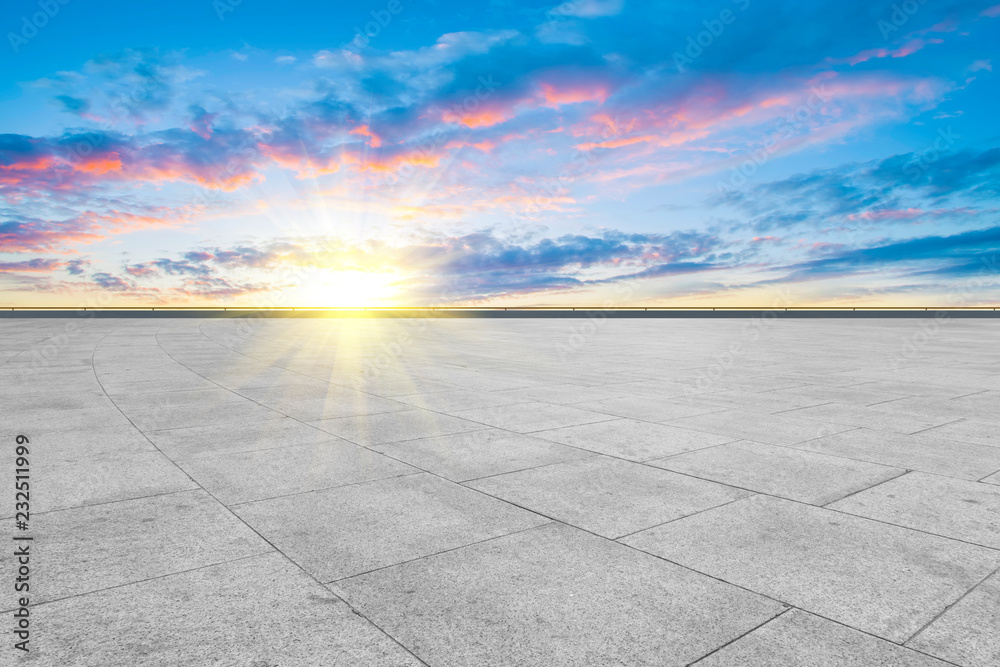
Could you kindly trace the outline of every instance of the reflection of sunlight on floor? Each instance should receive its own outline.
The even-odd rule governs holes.
[[[384,305],[398,292],[396,284],[400,277],[395,274],[345,270],[321,269],[309,273],[290,301],[301,307],[366,307]]]
[[[465,331],[476,324],[470,320],[445,320],[414,318],[370,318],[359,316],[299,320],[259,319],[250,324],[231,320],[206,321],[201,328],[209,337],[223,339],[239,354],[301,376],[304,382],[310,378],[330,383],[329,391],[309,399],[299,395],[299,400],[315,400],[324,395],[327,401],[364,406],[360,413],[371,411],[363,399],[372,392],[378,392],[375,402],[388,411],[387,401],[397,401],[403,396],[421,393],[429,381],[413,373],[450,362],[450,355],[428,343],[428,339],[436,339],[441,328],[446,328],[454,351],[476,346],[477,338],[474,330]],[[441,390],[449,389],[447,383],[432,382]],[[408,404],[401,409],[414,409]],[[228,336],[221,332],[230,328]]]

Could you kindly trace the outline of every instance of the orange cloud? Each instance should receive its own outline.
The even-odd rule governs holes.
[[[459,123],[470,128],[488,127],[502,123],[512,118],[514,114],[508,111],[486,109],[482,110],[463,113],[458,113],[452,110],[446,111],[442,116],[443,121],[451,123]]]
[[[361,125],[351,130],[349,134],[364,136],[369,138],[370,147],[377,148],[382,146],[381,138],[373,132],[370,129],[367,125]]]
[[[609,95],[607,87],[603,84],[580,85],[561,88],[556,88],[553,84],[541,83],[540,92],[543,101],[541,105],[550,108],[556,109],[564,105],[592,102],[603,103]]]

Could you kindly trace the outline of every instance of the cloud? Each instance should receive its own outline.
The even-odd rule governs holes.
[[[1000,281],[996,253],[1000,252],[1000,227],[990,227],[947,236],[926,236],[873,246],[832,252],[831,256],[793,264],[783,267],[788,272],[784,277],[764,282],[792,282],[894,271],[904,275],[936,275],[958,277],[992,273],[994,282]]]
[[[128,136],[117,133],[68,133],[56,138],[36,137],[11,134],[0,135],[0,184],[5,192],[31,196],[60,191],[76,191],[111,183],[136,181],[149,182],[178,181],[197,184],[205,188],[231,191],[261,178],[257,168],[265,159],[258,151],[256,136],[246,131],[218,129],[212,132],[206,122],[206,115],[200,116],[202,137],[198,132],[185,129],[171,129],[138,136]]]
[[[54,259],[38,258],[34,259],[14,262],[0,262],[0,272],[38,272],[47,273],[67,266],[66,262],[60,262]]]
[[[90,110],[91,106],[90,102],[86,99],[73,97],[66,95],[57,95],[54,99],[58,102],[62,110],[76,115],[81,116]]]
[[[428,233],[410,243],[396,245],[374,240],[350,242],[334,237],[293,238],[252,245],[201,248],[183,253],[180,258],[161,258],[125,266],[125,275],[113,281],[111,273],[94,274],[94,281],[114,291],[140,290],[135,280],[183,295],[213,298],[260,293],[277,286],[270,274],[300,271],[305,281],[308,272],[325,267],[343,271],[398,273],[406,291],[404,298],[426,298],[447,289],[450,300],[471,300],[505,293],[541,293],[575,286],[602,285],[618,277],[645,278],[713,270],[723,266],[716,251],[723,245],[716,237],[694,231],[657,235],[630,233],[609,230],[597,235],[573,234],[527,242],[506,239],[489,230],[451,237]],[[235,277],[240,271],[254,269],[260,280],[251,283]]]
[[[93,273],[91,277],[94,283],[103,290],[115,292],[130,292],[135,290],[135,285],[119,277],[103,272]]]
[[[751,216],[750,226],[757,231],[794,226],[801,223],[868,223],[903,222],[935,217],[973,216],[980,212],[968,206],[941,207],[939,203],[951,201],[988,201],[1000,195],[1000,148],[960,149],[949,152],[932,149],[894,155],[883,159],[802,173],[781,180],[759,184],[744,190],[730,189],[711,197],[711,204],[731,206]]]

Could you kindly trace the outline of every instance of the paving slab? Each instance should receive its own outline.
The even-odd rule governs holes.
[[[345,417],[371,415],[412,410],[413,406],[396,400],[351,390],[346,390],[350,393],[334,394],[325,398],[305,400],[293,399],[271,400],[267,405],[278,412],[303,421],[315,421]]]
[[[724,410],[707,414],[671,420],[671,425],[730,437],[777,445],[791,445],[845,431],[853,430],[853,426],[832,424],[795,418],[784,415],[762,415],[756,412],[740,410]]]
[[[645,395],[639,395],[583,402],[574,404],[575,407],[609,415],[653,422],[661,422],[679,418],[705,414],[721,411],[725,408],[715,405],[710,405],[687,403],[681,398],[672,399]]]
[[[273,551],[269,545],[203,490],[195,490],[119,502],[44,513],[33,517],[38,555],[36,585],[32,586],[32,599],[35,603],[67,597],[257,554]]]
[[[228,390],[218,387],[207,389],[198,389],[167,391],[133,394],[114,397],[114,404],[127,415],[134,412],[140,412],[159,409],[167,410],[173,408],[190,406],[202,409],[208,406],[212,406],[233,403],[246,403],[245,398]]]
[[[750,492],[626,461],[599,456],[476,480],[466,485],[483,492],[542,514],[612,539],[749,496]]]
[[[537,437],[492,428],[432,438],[427,438],[386,445],[374,446],[373,449],[453,481],[460,482],[591,456],[591,452],[558,444]]]
[[[14,431],[27,435],[65,431],[84,431],[115,426],[131,426],[131,422],[116,408],[111,407],[77,409],[73,408],[59,409],[38,408],[13,412],[6,416],[2,429],[6,431]]]
[[[1000,576],[996,572],[917,635],[906,645],[965,667],[994,667],[1000,663],[1000,613]]]
[[[813,667],[945,667],[949,664],[920,652],[880,639],[826,619],[796,609],[792,609],[718,651],[695,663],[692,667],[790,667],[799,665]]]
[[[976,410],[979,414],[986,415],[986,414],[995,415],[1000,411],[1000,391],[992,390],[989,390],[954,398],[953,402],[959,405],[963,408]]]
[[[771,392],[776,396],[792,396],[812,399],[823,403],[832,402],[849,405],[868,406],[881,404],[907,397],[903,394],[871,390],[862,385],[848,386],[800,386],[787,389],[782,389]]]
[[[547,519],[426,473],[421,473],[310,493],[237,505],[233,510],[279,549],[320,581],[327,582],[388,566],[546,523]]]
[[[982,419],[964,419],[930,429],[922,434],[930,437],[934,437],[995,447],[1000,448],[1000,425],[995,421],[986,421]],[[992,414],[984,412],[981,414]]]
[[[33,610],[32,652],[24,664],[47,665],[100,665],[104,667],[153,667],[212,664],[254,667],[289,665],[300,667],[358,667],[362,665],[393,667],[417,667],[422,663],[282,556],[274,553],[220,564],[46,604]]]
[[[382,397],[397,397],[411,395],[425,395],[436,392],[456,390],[456,385],[412,376],[403,379],[391,380],[375,383],[368,383],[364,390]]]
[[[159,452],[148,451],[134,454],[108,454],[54,463],[40,463],[36,458],[31,465],[31,476],[43,482],[34,484],[30,497],[32,514],[157,495],[198,488],[198,484],[182,471],[168,458]],[[0,458],[13,469],[14,456],[8,456],[13,450],[7,450]],[[0,514],[13,517],[15,511],[12,504],[0,510]]]
[[[280,417],[276,419],[250,420],[233,423],[150,431],[145,434],[156,447],[174,459],[197,455],[270,449],[331,440],[331,434],[293,419]]]
[[[133,409],[124,413],[135,427],[144,432],[177,428],[225,424],[237,424],[241,422],[283,418],[283,414],[243,398],[240,402],[227,402],[204,405],[161,406],[157,407]]]
[[[819,615],[898,643],[906,640],[1000,565],[1000,552],[994,550],[769,496],[755,496],[624,538],[625,543],[718,578],[770,596]]]
[[[827,399],[811,397],[791,390],[781,390],[785,393],[756,391],[741,389],[731,389],[690,396],[685,399],[687,403],[695,405],[716,406],[722,408],[748,410],[767,414],[792,410],[792,409],[820,405],[831,402]]]
[[[530,402],[534,399],[527,399],[504,392],[496,392],[480,391],[469,389],[461,389],[422,394],[417,394],[395,397],[394,400],[410,406],[438,412],[450,413],[477,408],[510,405]]]
[[[615,419],[608,421],[534,432],[533,436],[632,461],[645,461],[731,442],[733,438],[667,425],[628,419]]]
[[[308,422],[317,428],[359,445],[370,447],[396,442],[487,429],[486,425],[468,420],[424,410],[411,409],[406,411],[375,414],[362,417],[349,417]]]
[[[732,443],[648,462],[650,465],[768,494],[816,505],[823,505],[901,475],[906,470],[784,447],[744,441]]]
[[[455,416],[475,422],[509,430],[524,433],[580,424],[611,420],[612,416],[574,407],[535,402],[511,405],[487,407],[454,412]]]
[[[606,400],[621,397],[625,392],[618,391],[612,386],[585,386],[573,384],[551,384],[543,386],[508,390],[495,393],[511,399],[518,399],[518,402],[542,402],[558,404],[575,404],[583,402]]]
[[[972,480],[977,480],[1000,470],[1000,448],[935,438],[923,434],[909,435],[861,428],[794,444],[795,448],[869,462]]]
[[[920,417],[915,416],[907,411],[893,412],[893,403],[870,407],[833,403],[829,403],[822,405],[796,409],[782,414],[801,419],[814,420],[827,423],[870,428],[904,434],[914,434],[956,420],[957,415],[937,416],[925,414]]]
[[[383,455],[347,442],[330,439],[324,442],[236,453],[229,452],[178,459],[177,464],[199,484],[226,505],[300,493],[419,472],[416,468]]]
[[[155,451],[155,448],[145,436],[130,424],[89,429],[76,429],[60,431],[45,430],[38,432],[22,432],[8,431],[0,434],[0,442],[12,442],[18,434],[26,435],[29,439],[28,447],[32,462],[41,465],[56,465],[60,463],[82,460],[93,457],[124,456]],[[14,453],[11,448],[3,447],[0,451],[0,460],[5,464],[13,461]]]
[[[1000,550],[1000,488],[992,485],[917,472],[912,472],[886,483],[831,504],[830,508],[845,512],[994,548]]]
[[[670,667],[687,664],[747,632],[784,609],[779,603],[567,526],[552,524],[337,582],[331,589],[434,667],[537,665],[552,667],[604,667],[610,665]]]

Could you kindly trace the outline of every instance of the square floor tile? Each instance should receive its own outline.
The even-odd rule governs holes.
[[[260,421],[270,419],[280,419],[285,415],[248,400],[241,402],[230,402],[205,405],[163,406],[156,408],[143,408],[129,411],[124,413],[135,427],[144,432],[187,427],[226,424],[237,424],[250,421]]]
[[[920,418],[908,413],[893,412],[893,404],[886,404],[872,408],[845,404],[829,403],[822,405],[798,409],[781,414],[800,419],[815,420],[820,422],[876,429],[905,434],[912,434],[953,421],[958,418],[956,416],[936,417],[926,414]]]
[[[88,457],[51,464],[35,464],[31,466],[31,475],[36,481],[32,486],[30,497],[32,514],[145,497],[197,488],[197,483],[193,481],[169,459],[158,451],[133,454],[114,455],[108,454],[98,457]],[[14,504],[6,508],[0,507],[0,514],[14,516]],[[10,466],[6,469],[13,469],[14,457],[10,457]],[[4,455],[0,460],[8,459]]]
[[[592,456],[592,453],[529,436],[496,429],[488,429],[432,438],[415,440],[375,447],[381,452],[453,481],[460,482],[570,460]]]
[[[671,425],[730,437],[777,445],[790,445],[841,432],[852,430],[853,426],[830,424],[780,415],[765,415],[743,410],[727,410],[670,421]]]
[[[472,481],[468,486],[542,514],[612,539],[748,496],[750,492],[626,461],[598,456]]]
[[[857,515],[990,547],[1000,550],[1000,487],[969,481],[916,472],[912,472],[904,476],[831,504],[830,508]]]
[[[395,412],[355,417],[349,417],[310,422],[315,427],[349,441],[367,447],[372,447],[399,441],[403,441],[485,429],[485,425],[459,418],[428,411],[412,409],[404,412]]]
[[[271,551],[269,545],[204,491],[194,490],[108,504],[70,509],[37,515],[31,522],[37,534],[37,586],[32,585],[33,603],[61,598]]]
[[[685,665],[753,629],[782,610],[779,603],[566,526],[549,525],[338,582],[330,588],[432,666],[508,667],[512,665],[544,665],[548,667],[606,667],[612,665],[671,667]]]
[[[608,455],[635,461],[644,461],[730,442],[733,438],[666,425],[628,419],[615,420],[535,432],[532,436]]]
[[[241,421],[237,423],[189,427],[147,432],[147,436],[164,453],[175,459],[199,455],[211,455],[226,452],[230,453],[277,448],[331,440],[331,434],[290,418],[273,419]]]
[[[679,399],[671,400],[659,397],[643,395],[639,396],[631,396],[578,403],[573,406],[615,416],[653,422],[661,422],[691,416],[706,414],[723,411],[725,408],[715,405],[686,403]]]
[[[784,447],[741,441],[648,462],[651,465],[730,485],[817,505],[823,505],[902,474],[905,470]]]
[[[972,480],[977,480],[1000,469],[1000,448],[959,442],[919,435],[904,435],[861,428],[796,444],[796,448],[869,462]]]
[[[440,412],[450,413],[477,408],[486,407],[508,405],[530,402],[530,399],[519,398],[502,392],[492,392],[461,389],[422,394],[400,396],[393,399],[410,406]]]
[[[421,664],[409,653],[279,554],[269,554],[220,564],[55,602],[33,609],[32,654],[38,657],[34,664],[78,666],[83,655],[88,663],[105,667],[154,667],[207,664],[205,660],[250,667],[290,665],[297,667],[359,667],[363,665],[417,667]]]
[[[889,640],[902,643],[1000,565],[1000,552],[795,502],[758,495],[628,537],[623,542],[694,569]]]
[[[348,394],[333,395],[326,398],[306,400],[285,399],[267,404],[281,413],[300,420],[308,422],[346,417],[371,415],[412,410],[412,406],[395,400],[359,392],[352,392]]]
[[[926,436],[995,447],[1000,448],[1000,426],[994,421],[986,421],[979,419],[964,419],[930,429],[921,434]]]
[[[491,426],[524,433],[573,425],[611,420],[615,417],[573,407],[535,402],[512,405],[481,408],[456,412],[455,416]]]
[[[284,553],[318,579],[325,582],[396,564],[542,524],[547,519],[426,473],[398,477],[299,495],[255,502],[234,507],[234,511]]]
[[[994,667],[1000,663],[1000,634],[997,630],[1000,625],[1000,575],[994,574],[937,619],[910,641],[907,645],[964,667]]]
[[[793,609],[696,663],[692,667],[734,667],[738,666],[777,667],[809,666],[814,667],[947,667],[947,663],[915,651],[799,610]]]
[[[324,442],[265,450],[197,456],[179,460],[178,464],[202,486],[222,502],[228,505],[334,487],[419,472],[417,469],[378,453],[343,441],[328,440]]]

